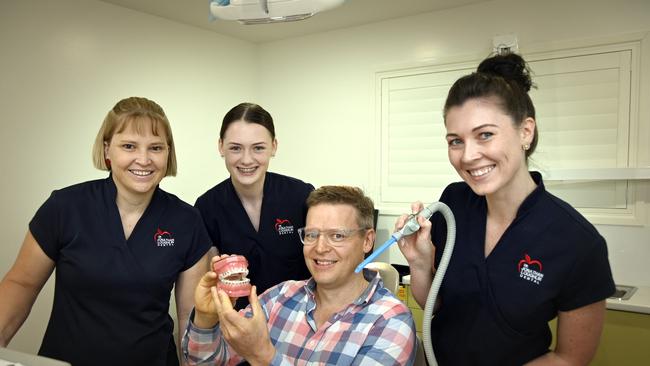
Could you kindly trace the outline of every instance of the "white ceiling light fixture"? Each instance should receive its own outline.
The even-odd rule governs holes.
[[[236,20],[243,24],[249,25],[256,24],[263,24],[294,21],[301,20],[308,18],[319,12],[325,11],[341,5],[345,0],[212,0],[210,3],[210,12],[215,18],[225,20]]]

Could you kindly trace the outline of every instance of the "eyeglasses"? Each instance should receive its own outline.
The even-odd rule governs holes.
[[[368,230],[368,228],[348,229],[334,229],[324,230],[300,228],[299,227],[298,232],[301,242],[306,246],[310,246],[316,244],[320,236],[324,235],[330,245],[337,247],[342,247],[348,238],[353,234],[362,231]]]

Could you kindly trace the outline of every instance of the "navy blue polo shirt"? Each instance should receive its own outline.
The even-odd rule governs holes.
[[[236,254],[245,256],[249,263],[249,276],[252,284],[257,286],[258,295],[277,284],[286,280],[301,280],[311,277],[303,257],[303,246],[298,236],[297,229],[305,226],[306,210],[306,198],[315,187],[298,179],[274,173],[267,172],[265,176],[259,230],[255,230],[237,194],[230,178],[223,181],[198,198],[195,205],[199,210],[212,241],[221,254]],[[244,308],[248,303],[248,298],[240,298],[237,302],[237,308]]]
[[[86,182],[55,191],[36,213],[28,228],[44,251],[56,264],[55,288],[53,308],[39,354],[69,362],[76,366],[93,365],[177,365],[178,361],[172,333],[174,325],[168,313],[171,290],[180,273],[192,267],[210,248],[211,242],[197,210],[173,195],[156,188],[150,203],[126,241],[116,201],[116,186],[110,176],[106,179]]]
[[[609,264],[605,240],[588,221],[569,205],[546,191],[539,173],[531,172],[537,187],[522,203],[515,218],[488,257],[484,256],[487,210],[486,197],[476,195],[465,182],[448,185],[439,200],[448,205],[454,214],[457,227],[456,245],[439,293],[441,307],[432,320],[432,338],[435,355],[440,365],[520,365],[548,352],[551,341],[551,333],[547,323],[561,311],[568,311],[605,299],[613,293],[615,288]],[[436,247],[436,266],[440,260],[446,237],[446,224],[441,214],[437,212],[432,218],[432,237]]]

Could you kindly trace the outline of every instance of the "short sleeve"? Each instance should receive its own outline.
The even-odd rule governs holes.
[[[29,224],[29,229],[33,237],[49,258],[56,262],[58,258],[61,247],[61,242],[60,238],[62,233],[61,210],[60,200],[55,190],[46,201],[41,206],[37,211]]]
[[[217,218],[215,213],[216,207],[211,206],[211,200],[209,199],[207,193],[197,199],[194,206],[198,211],[200,215],[201,222],[203,225],[204,229],[211,240],[212,244],[221,252],[222,251],[220,239],[221,236]]]
[[[196,209],[192,209],[195,218],[194,221],[194,226],[192,234],[192,241],[190,247],[186,256],[186,260],[182,272],[190,268],[209,250],[212,245],[212,242],[199,213]]]
[[[579,308],[607,298],[613,294],[615,290],[615,286],[608,258],[607,248],[605,241],[602,237],[598,236],[591,246],[583,246],[584,251],[577,254],[576,262],[566,280],[565,285],[562,289],[557,300],[557,306],[560,311],[567,311]]]
[[[303,218],[305,218],[307,214],[308,209],[307,204],[307,199],[310,193],[315,190],[314,186],[313,185],[309,183],[305,183],[304,186],[304,194],[302,202],[302,210]]]

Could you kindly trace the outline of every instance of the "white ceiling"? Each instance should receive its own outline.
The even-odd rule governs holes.
[[[490,0],[348,0],[340,7],[318,14],[311,18],[302,21],[276,24],[251,25],[247,26],[234,21],[225,21],[221,20],[209,21],[209,0],[100,0],[108,3],[146,13],[182,23],[202,28],[251,42],[260,43],[349,27],[401,17],[457,7]]]

